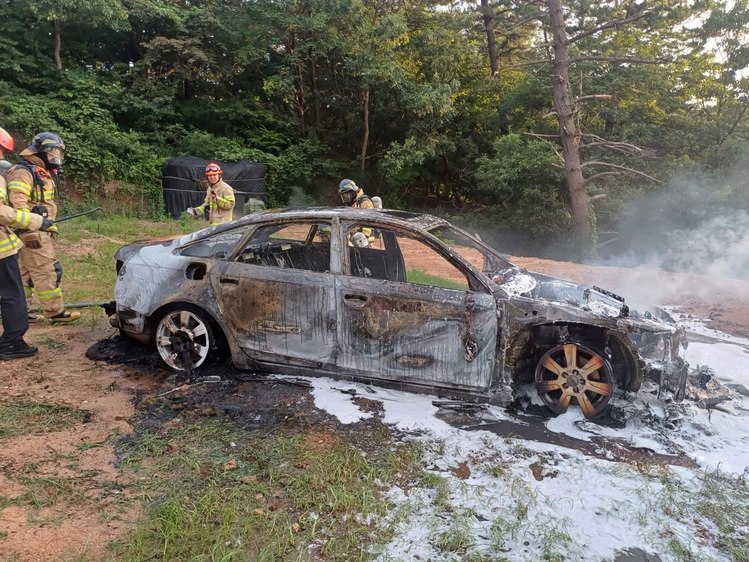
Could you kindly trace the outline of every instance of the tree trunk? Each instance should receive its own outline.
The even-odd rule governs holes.
[[[490,68],[492,78],[498,78],[498,55],[496,37],[494,30],[494,19],[488,0],[481,0],[481,9],[487,40]]]
[[[314,108],[314,115],[315,125],[318,130],[321,128],[321,109],[320,94],[318,88],[318,82],[316,70],[316,60],[313,54],[310,54],[310,62],[311,84],[313,92]]]
[[[582,244],[590,244],[591,224],[589,212],[590,203],[582,170],[579,150],[580,134],[574,119],[574,109],[570,91],[568,41],[561,0],[548,0],[549,11],[553,36],[554,54],[553,97],[558,120],[569,195],[569,204],[576,232]]]
[[[61,51],[61,25],[59,21],[55,19],[52,23],[53,23],[54,46],[54,57],[57,70],[62,70]]]
[[[296,63],[294,64],[297,76],[297,85],[295,93],[295,98],[300,124],[300,130],[303,135],[306,131],[306,122],[307,110],[305,98],[306,97],[304,81],[304,70],[301,63]]]
[[[364,171],[367,155],[368,139],[370,134],[369,127],[369,110],[370,90],[367,88],[363,93],[363,104],[364,108],[363,125],[364,132],[363,135],[361,151],[361,158],[360,169]]]
[[[306,129],[306,117],[307,111],[305,98],[304,77],[303,61],[295,60],[296,50],[296,36],[294,32],[290,31],[287,37],[287,41],[286,46],[290,60],[292,60],[291,68],[294,92],[293,96],[299,122],[300,133],[305,135]]]

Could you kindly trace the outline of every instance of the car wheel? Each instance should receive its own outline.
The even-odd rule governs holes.
[[[209,356],[215,343],[214,335],[209,322],[199,310],[183,307],[168,310],[161,318],[156,328],[155,341],[158,353],[163,362],[171,369],[178,371],[191,371],[203,365]]]
[[[558,414],[564,413],[573,401],[581,408],[586,418],[592,418],[604,411],[612,396],[615,387],[612,369],[608,361],[598,353],[591,349],[577,343],[565,343],[551,349],[544,354],[536,366],[535,375],[535,386],[540,397],[551,410]]]

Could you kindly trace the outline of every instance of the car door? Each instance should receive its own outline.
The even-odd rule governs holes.
[[[239,346],[251,359],[281,365],[297,365],[310,368],[332,368],[335,362],[336,340],[335,324],[336,310],[334,277],[330,272],[330,225],[316,221],[301,221],[271,224],[258,227],[231,260],[218,262],[211,271],[211,279],[222,315],[236,336]]]
[[[481,390],[490,387],[496,352],[497,316],[495,299],[489,292],[470,290],[466,272],[433,247],[411,235],[373,226],[347,225],[348,255],[343,265],[345,274],[341,275],[336,286],[339,352],[336,365],[341,373],[403,383],[470,390]]]

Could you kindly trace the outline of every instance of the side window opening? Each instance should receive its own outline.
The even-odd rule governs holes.
[[[295,269],[319,272],[328,272],[330,267],[330,224],[302,222],[298,223],[265,226],[260,228],[255,232],[246,245],[236,258],[237,262],[289,269]]]
[[[347,230],[351,275],[379,279],[467,291],[470,283],[464,273],[437,251],[420,240],[403,233],[382,229],[378,230],[362,225],[354,225]]]
[[[222,259],[227,256],[245,234],[249,226],[243,226],[238,228],[201,240],[181,249],[180,254],[184,256],[217,259]]]

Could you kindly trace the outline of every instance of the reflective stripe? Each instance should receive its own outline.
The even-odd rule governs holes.
[[[235,199],[232,195],[231,197],[219,198],[215,201],[211,201],[210,206],[213,210],[218,208],[223,209],[230,203],[235,203]]]
[[[11,226],[17,228],[27,229],[31,221],[31,213],[27,211],[22,210],[18,210],[16,213],[16,218]]]
[[[11,233],[9,237],[0,237],[0,254],[7,252],[11,250],[15,249],[20,246],[20,242],[18,238],[15,234]]]
[[[32,297],[33,296],[34,288],[27,285],[24,285],[24,289],[25,297],[28,299]]]
[[[40,301],[45,301],[52,300],[58,298],[62,298],[62,289],[58,287],[53,289],[42,291],[37,291],[37,296]]]
[[[30,196],[33,188],[33,186],[21,180],[14,179],[8,183],[8,191],[18,191],[26,195],[26,196]]]

